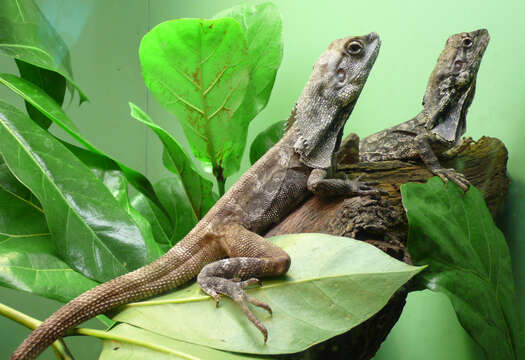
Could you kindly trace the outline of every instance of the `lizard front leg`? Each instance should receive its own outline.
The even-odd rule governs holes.
[[[430,145],[430,140],[432,140],[432,135],[428,133],[423,133],[415,137],[415,142],[421,158],[427,167],[433,174],[439,176],[446,184],[450,179],[465,191],[469,189],[470,183],[463,175],[452,168],[442,168]]]
[[[263,277],[283,275],[287,272],[291,261],[289,255],[279,247],[255,233],[236,223],[232,223],[223,226],[219,236],[221,245],[229,257],[209,264],[202,269],[197,278],[197,282],[203,291],[214,298],[218,307],[220,294],[227,295],[238,304],[248,318],[262,333],[266,344],[268,334],[267,329],[257,318],[249,308],[248,303],[264,308],[272,315],[272,310],[267,304],[246,294],[245,289],[251,285],[259,284],[259,278]]]

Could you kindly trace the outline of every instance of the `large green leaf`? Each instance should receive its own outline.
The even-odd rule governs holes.
[[[104,185],[89,169],[49,133],[38,126],[17,108],[0,101],[0,150],[11,172],[38,197],[42,206],[59,255],[67,263],[83,274],[98,281],[105,281],[139,267],[153,260],[157,253],[157,245],[146,242],[137,226]]]
[[[46,297],[65,302],[69,300],[95,285],[95,282],[76,272],[57,257],[54,245],[50,239],[50,235],[41,206],[28,190],[11,175],[6,165],[2,164],[0,168],[0,286],[31,292]]]
[[[282,28],[282,21],[280,11],[275,4],[268,2],[259,4],[242,4],[223,11],[217,14],[214,18],[231,17],[238,21],[245,31],[248,47],[250,78],[248,92],[253,91],[253,96],[247,96],[233,118],[242,117],[242,121],[250,122],[267,104],[275,80],[276,74],[281,62],[283,53]]]
[[[15,60],[20,73],[20,76],[36,85],[50,96],[57,104],[62,105],[64,99],[66,87],[66,81],[64,77],[56,72],[39,67],[33,65],[20,60]],[[43,128],[46,129],[51,125],[52,121],[48,118],[32,105],[26,101],[25,104],[27,112],[32,119]]]
[[[273,310],[272,318],[264,310],[253,309],[268,329],[269,333],[268,343],[264,345],[262,335],[249,321],[235,304],[230,299],[223,299],[218,310],[211,298],[203,294],[196,284],[157,298],[151,302],[137,303],[124,309],[114,319],[180,340],[224,350],[249,353],[272,354],[297,352],[348,330],[369,318],[382,308],[397,289],[421,269],[395,260],[371,245],[352,239],[321,234],[295,234],[276,237],[274,241],[291,255],[292,265],[285,279],[265,281],[263,288],[248,290],[252,295],[269,304]],[[155,302],[167,302],[160,305],[151,305]]]
[[[525,339],[516,302],[509,250],[501,232],[495,225],[480,192],[472,186],[465,195],[459,187],[452,183],[445,185],[437,176],[425,184],[406,184],[401,187],[403,202],[409,220],[409,233],[408,248],[415,264],[430,264],[429,268],[421,275],[428,288],[448,295],[462,325],[475,341],[484,349],[487,359],[525,359]]]
[[[153,246],[156,240],[153,235],[152,227],[148,220],[144,217],[131,204],[128,194],[128,183],[124,174],[115,162],[104,156],[94,152],[80,148],[68,143],[63,142],[64,145],[98,177],[108,189],[121,206],[131,217],[140,230],[143,237],[148,244],[151,244],[152,257],[156,258],[163,253],[160,248]]]
[[[59,105],[48,95],[38,87],[31,82],[10,74],[0,74],[0,83],[4,85],[23,98],[24,100],[32,105],[48,118],[59,126],[73,138],[88,149],[95,153],[105,157],[118,166],[132,185],[151,199],[158,205],[161,206],[149,180],[143,175],[137,171],[130,168],[105,154],[80,135],[79,131],[75,125]]]
[[[269,127],[258,134],[253,141],[250,148],[250,161],[252,165],[280,140],[284,134],[285,130],[285,125],[286,121],[279,121],[269,126]]]
[[[272,3],[250,4],[245,3],[218,13],[215,17],[231,17],[238,21],[245,31],[248,47],[250,79],[246,94],[242,103],[230,121],[244,130],[244,134],[236,139],[244,150],[247,129],[250,122],[266,105],[269,99],[276,75],[282,59],[283,50],[282,33],[282,24],[280,12],[276,5]],[[225,158],[225,162],[239,165],[240,159]]]
[[[80,97],[80,103],[88,99],[82,91],[73,81],[69,51],[66,45],[46,19],[33,0],[1,0],[0,5],[0,53],[42,68],[56,72],[66,78],[69,84],[77,89]]]
[[[120,324],[109,331],[112,336],[126,337],[134,342],[133,344],[127,342],[115,340],[105,340],[103,343],[103,348],[99,359],[116,360],[120,359],[133,360],[153,359],[158,360],[242,360],[256,359],[255,357],[247,355],[235,354],[212,349],[208,347],[192,344],[157,334],[125,324]]]
[[[238,22],[230,18],[216,20],[182,19],[161,23],[144,36],[141,42],[139,52],[145,83],[159,103],[175,114],[181,123],[195,156],[206,164],[211,163],[216,175],[222,170],[225,178],[237,170],[244,146],[244,140],[240,141],[245,134],[246,124],[235,123],[230,120],[243,101],[248,86],[249,75],[248,51],[244,32]]]
[[[97,285],[95,281],[89,279],[71,268],[57,256],[54,245],[49,235],[28,234],[24,236],[11,237],[0,235],[0,285],[6,287],[29,292],[63,302],[67,302],[87,290]]]

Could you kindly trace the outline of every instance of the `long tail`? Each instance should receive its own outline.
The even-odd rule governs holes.
[[[83,293],[62,307],[47,319],[24,340],[11,356],[10,360],[30,360],[34,359],[51,344],[59,338],[65,335],[68,330],[88,319],[124,304],[147,298],[166,291],[187,281],[194,277],[199,270],[199,266],[189,268],[184,264],[186,259],[177,251],[176,247],[154,262],[148,265],[109,281]]]

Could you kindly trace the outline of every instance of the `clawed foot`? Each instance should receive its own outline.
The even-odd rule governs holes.
[[[261,282],[255,278],[250,278],[244,281],[240,281],[239,279],[227,279],[215,277],[207,278],[198,280],[201,288],[216,301],[216,307],[219,307],[220,295],[221,294],[227,295],[239,305],[241,309],[251,322],[257,327],[264,337],[264,343],[267,343],[268,332],[266,328],[257,318],[249,308],[248,303],[262,308],[269,312],[272,316],[272,310],[270,306],[263,302],[246,294],[245,289],[253,285],[261,285]]]
[[[369,195],[376,196],[389,194],[386,192],[373,187],[379,183],[376,181],[367,181],[365,182],[361,181],[363,174],[352,180],[347,179],[347,183],[349,184],[352,195],[357,195],[362,196]]]
[[[463,191],[465,192],[469,189],[470,183],[465,177],[464,175],[458,172],[454,169],[437,169],[433,171],[433,173],[438,176],[447,184],[449,180],[455,183],[462,188]]]

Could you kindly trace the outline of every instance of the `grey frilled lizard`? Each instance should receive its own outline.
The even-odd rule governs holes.
[[[328,178],[334,167],[334,155],[340,143],[344,126],[358,98],[379,51],[380,41],[376,32],[363,36],[349,37],[334,41],[318,60],[289,120],[288,129],[284,137],[245,173],[186,236],[163,256],[150,264],[100,285],[80,295],[54,313],[24,341],[12,355],[11,360],[33,359],[69,329],[94,316],[124,304],[153,296],[187,282],[198,274],[197,281],[203,291],[219,301],[219,294],[225,294],[239,304],[246,315],[262,333],[266,342],[267,330],[249,309],[248,303],[270,310],[268,305],[248,296],[244,291],[247,286],[257,283],[260,277],[281,275],[287,272],[291,261],[287,253],[259,235],[285,216],[311,192],[324,195],[345,195],[378,193],[366,184],[353,180]]]
[[[469,182],[464,176],[453,169],[441,168],[437,157],[452,155],[467,145],[470,139],[459,144],[466,127],[466,115],[475,93],[476,78],[482,57],[490,39],[488,32],[484,28],[476,31],[456,34],[449,37],[444,48],[430,77],[424,97],[423,102],[424,109],[413,119],[369,136],[361,140],[359,147],[359,160],[363,162],[368,161],[403,160],[412,160],[421,158],[427,167],[432,173],[441,177],[445,182],[450,180],[456,183],[465,190],[469,188]]]

